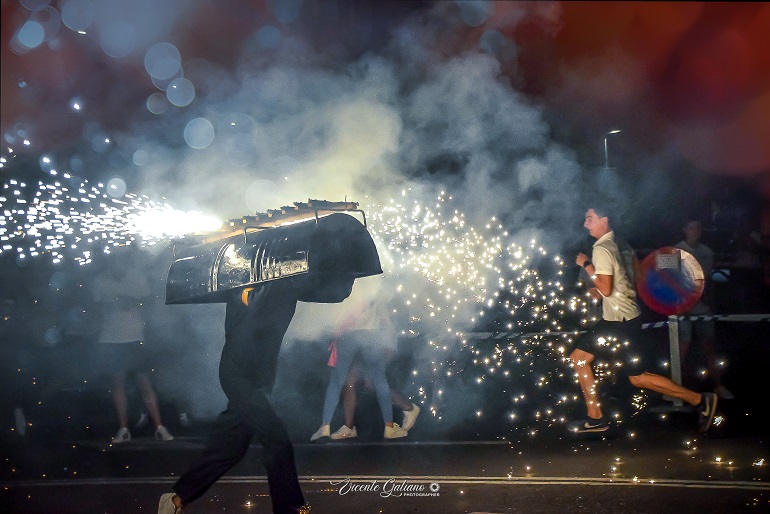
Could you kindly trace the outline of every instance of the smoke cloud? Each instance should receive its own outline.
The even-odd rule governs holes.
[[[139,193],[166,200],[177,208],[200,210],[224,219],[313,199],[359,201],[367,211],[397,200],[411,205],[434,206],[442,194],[452,198],[445,208],[463,213],[467,224],[481,229],[493,219],[507,229],[511,241],[534,239],[557,248],[578,238],[582,207],[575,193],[580,187],[581,168],[573,151],[554,141],[542,107],[515,89],[495,51],[508,45],[507,58],[516,47],[510,40],[480,43],[453,56],[440,51],[441,37],[447,27],[465,25],[458,12],[439,6],[400,26],[389,44],[354,59],[329,65],[330,54],[316,50],[299,34],[284,32],[272,58],[264,45],[265,33],[246,40],[231,68],[211,59],[181,57],[179,65],[196,89],[194,101],[182,108],[147,103],[153,114],[137,113],[119,139],[122,153],[133,156],[125,166],[115,166],[108,174],[126,178]],[[157,339],[165,341],[176,365],[195,371],[197,387],[161,378],[161,388],[178,402],[177,408],[201,417],[215,414],[223,399],[216,384],[218,356],[223,339],[221,310],[206,306],[166,306],[154,321]],[[442,287],[411,271],[392,266],[385,241],[380,241],[386,277],[358,280],[352,299],[337,305],[301,304],[287,335],[287,359],[296,359],[295,351],[312,340],[323,347],[344,319],[360,306],[355,299],[374,282],[389,281],[378,301],[391,304],[399,284],[421,304],[425,322],[439,334],[472,328],[479,307],[471,300],[454,312],[441,303]],[[463,411],[465,399],[478,404],[478,393],[457,383],[449,413]],[[489,295],[497,286],[490,270],[474,278]],[[431,358],[420,345],[409,348],[415,362]],[[400,328],[407,330],[409,310],[402,305],[394,308],[394,317],[408,318]],[[312,366],[301,373],[315,376],[323,383],[324,367]],[[289,390],[277,393],[294,403],[302,399]]]

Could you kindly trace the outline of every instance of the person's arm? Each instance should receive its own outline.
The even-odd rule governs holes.
[[[588,274],[598,293],[600,293],[603,298],[611,295],[613,288],[613,276],[611,275],[597,273],[596,267],[595,267],[586,254],[579,253],[576,259],[576,264],[584,268]]]

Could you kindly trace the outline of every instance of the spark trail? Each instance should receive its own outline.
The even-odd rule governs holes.
[[[222,222],[198,212],[178,210],[166,203],[152,200],[148,196],[128,193],[114,197],[110,193],[110,185],[94,184],[65,173],[60,180],[29,180],[9,179],[0,191],[0,253],[13,252],[19,261],[49,253],[54,264],[70,256],[82,265],[90,263],[95,252],[109,253],[113,248],[139,241],[144,245],[152,245],[164,240],[199,231],[215,230]]]
[[[401,203],[393,200],[382,205],[370,205],[364,209],[370,213],[370,231],[382,252],[384,267],[392,276],[393,314],[405,321],[402,336],[425,339],[425,347],[416,353],[416,361],[408,382],[409,392],[439,420],[464,415],[456,410],[468,407],[458,397],[467,396],[480,399],[473,415],[483,425],[490,425],[485,416],[502,416],[509,425],[535,436],[538,424],[554,425],[566,422],[566,409],[582,400],[567,358],[571,343],[580,330],[597,319],[597,306],[573,284],[564,284],[567,263],[559,256],[551,254],[534,239],[521,243],[494,217],[481,227],[472,226],[461,211],[452,208],[453,197],[443,191],[430,206],[409,198],[409,190],[404,190]],[[607,371],[599,375],[599,380],[608,378],[613,372]],[[507,396],[507,406],[498,404],[501,396]],[[496,406],[485,405],[490,399],[496,399]]]

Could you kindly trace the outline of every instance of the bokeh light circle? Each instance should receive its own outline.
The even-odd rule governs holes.
[[[106,192],[110,197],[115,198],[120,198],[124,196],[126,192],[127,188],[125,181],[119,177],[114,177],[107,182],[106,188]]]
[[[56,327],[50,327],[45,331],[44,335],[44,339],[48,346],[54,346],[58,344],[62,341],[62,331]]]
[[[121,58],[130,54],[136,46],[136,32],[132,25],[128,23],[120,21],[106,25],[100,33],[100,44],[103,51],[108,55],[114,58]]]
[[[204,118],[196,118],[188,122],[184,130],[184,136],[185,140],[190,147],[197,149],[202,149],[207,147],[213,142],[214,136],[214,128],[210,121]]]
[[[34,11],[50,4],[50,0],[19,0],[19,3],[26,8],[30,10]]]
[[[134,164],[138,166],[142,166],[146,165],[149,161],[149,154],[144,150],[139,150],[135,151],[132,157]]]
[[[61,4],[61,18],[63,23],[72,30],[76,31],[85,30],[94,22],[96,15],[96,10],[92,0],[67,0]]]
[[[25,22],[19,30],[16,36],[17,41],[26,49],[33,49],[41,45],[45,38],[45,30],[41,24],[30,19],[29,21]]]
[[[146,52],[144,62],[146,71],[154,78],[162,80],[173,77],[181,69],[181,55],[178,49],[170,43],[166,42],[160,42],[150,47]]]
[[[158,92],[150,94],[148,98],[146,104],[147,108],[151,113],[156,114],[161,114],[165,112],[168,108],[168,101],[165,95],[161,93]]]
[[[170,103],[178,107],[184,107],[190,104],[195,97],[195,87],[188,79],[182,78],[178,78],[170,83],[166,91],[166,95]]]

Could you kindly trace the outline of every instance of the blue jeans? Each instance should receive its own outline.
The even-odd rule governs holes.
[[[390,388],[386,376],[387,358],[386,351],[381,340],[382,334],[376,330],[353,330],[346,333],[337,343],[337,357],[336,366],[332,368],[330,379],[326,391],[323,409],[323,424],[330,424],[339,401],[341,392],[346,382],[348,373],[353,362],[357,356],[360,360],[363,374],[369,378],[373,383],[384,422],[389,424],[393,419],[393,413],[391,405]]]

